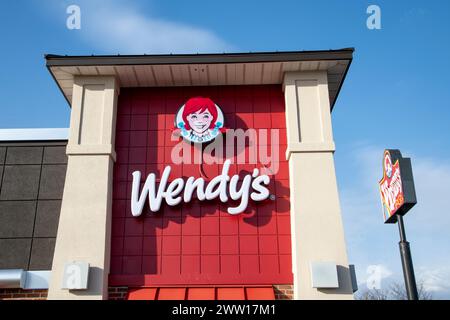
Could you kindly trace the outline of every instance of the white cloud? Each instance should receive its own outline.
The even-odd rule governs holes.
[[[417,161],[413,155],[412,160],[418,204],[412,209],[414,213],[410,217],[415,232],[422,232],[426,231],[431,233],[442,232],[448,233],[450,229],[450,213],[448,209],[448,198],[450,194],[450,164],[439,160],[428,158],[417,158]]]
[[[417,273],[417,277],[421,280],[425,289],[430,292],[436,294],[446,293],[450,292],[450,265],[445,267],[431,268],[420,268]]]
[[[80,35],[95,48],[109,52],[125,54],[186,53],[230,51],[234,48],[210,30],[200,27],[150,16],[139,9],[134,1],[115,1],[78,1],[81,11],[81,26]]]
[[[376,265],[369,265],[363,270],[359,270],[358,285],[359,289],[363,290],[368,289],[380,289],[385,288],[388,282],[393,275],[393,273],[386,264],[378,264]]]

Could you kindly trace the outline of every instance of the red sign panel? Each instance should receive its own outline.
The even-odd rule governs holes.
[[[116,141],[117,160],[114,166],[112,239],[110,285],[136,286],[198,284],[280,284],[292,282],[288,164],[285,158],[286,138],[284,99],[281,86],[277,85],[256,86],[180,87],[174,88],[122,88],[118,106]],[[238,175],[237,188],[241,186],[247,176],[252,176],[256,169],[270,177],[270,197],[262,201],[249,200],[245,212],[231,215],[227,209],[239,206],[240,199],[224,203],[217,199],[199,201],[195,194],[189,202],[171,206],[163,202],[159,211],[153,212],[146,203],[140,217],[133,216],[131,210],[132,172],[141,171],[141,189],[150,173],[155,174],[156,190],[165,168],[170,165],[169,183],[176,179],[203,178],[207,184],[221,173],[224,163],[191,162],[174,159],[175,149],[187,146],[181,153],[206,154],[212,142],[192,145],[181,136],[174,140],[173,133],[175,128],[174,117],[190,97],[207,97],[221,108],[227,130],[242,129],[247,136],[243,146],[234,144],[228,176]],[[254,145],[256,141],[247,138],[254,134],[257,138],[257,149]],[[230,140],[223,132],[224,144]],[[217,157],[217,151],[211,151],[212,158]],[[218,121],[210,129],[213,133]],[[242,158],[255,160],[242,162]],[[262,156],[265,152],[271,161]]]
[[[399,161],[397,160],[393,165],[390,153],[387,149],[384,154],[383,163],[383,178],[379,183],[380,189],[383,208],[384,220],[387,221],[394,216],[397,211],[403,206],[404,202],[404,196],[401,175]]]

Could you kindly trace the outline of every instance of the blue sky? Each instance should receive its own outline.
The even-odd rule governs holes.
[[[377,264],[383,272],[382,285],[402,279],[396,225],[383,225],[376,183],[381,177],[382,150],[387,147],[401,149],[404,155],[412,158],[419,204],[405,218],[417,275],[436,298],[450,298],[450,214],[446,200],[450,192],[450,95],[448,75],[450,71],[450,2],[444,0],[426,1],[338,1],[191,1],[188,6],[186,1],[55,1],[19,0],[3,5],[0,15],[0,32],[2,40],[0,84],[0,128],[43,127],[68,127],[70,109],[45,68],[44,53],[67,54],[91,54],[193,52],[209,52],[335,49],[355,46],[354,61],[333,112],[333,125],[337,149],[335,157],[350,262],[356,265],[361,286],[367,277],[366,268]],[[81,30],[67,30],[65,9],[71,4],[79,4],[82,13]],[[369,30],[366,26],[366,9],[371,4],[380,5],[382,30]]]

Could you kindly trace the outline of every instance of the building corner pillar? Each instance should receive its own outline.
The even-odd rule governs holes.
[[[287,147],[286,156],[289,163],[291,211],[292,261],[294,280],[294,299],[352,299],[353,295],[347,257],[334,164],[334,144],[332,130],[330,105],[328,91],[328,82],[326,70],[315,72],[287,72],[284,77],[283,86],[285,97],[287,133]],[[310,266],[312,262],[336,262],[339,285],[338,288],[317,289],[312,287],[311,273]]]
[[[119,94],[119,85],[114,76],[78,76],[74,80],[68,145],[66,150],[68,161],[52,269],[50,284],[48,294],[48,299],[107,299],[108,289],[108,277],[110,265],[110,243],[111,231],[113,166],[115,159],[115,135],[117,104],[117,98]],[[64,264],[76,261],[89,262],[89,269],[88,288],[84,290],[72,290],[62,289],[63,283]]]

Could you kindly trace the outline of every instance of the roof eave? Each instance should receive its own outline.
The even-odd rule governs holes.
[[[51,69],[54,67],[114,66],[139,65],[165,65],[188,64],[225,64],[248,63],[263,63],[278,62],[301,61],[313,61],[342,60],[349,61],[345,70],[336,95],[331,105],[331,111],[333,110],[353,59],[354,48],[345,48],[334,50],[297,51],[242,53],[223,53],[201,54],[171,54],[143,55],[102,55],[80,56],[73,56],[49,54],[45,54],[46,66],[70,107],[71,103],[57,80]]]
[[[300,51],[278,52],[240,53],[192,54],[147,55],[103,55],[93,56],[65,56],[50,54],[45,55],[47,66],[97,66],[140,65],[177,64],[207,64],[240,63],[251,63],[295,61],[312,61],[335,60],[351,60],[354,52],[354,48],[345,48],[345,49],[321,51]]]

